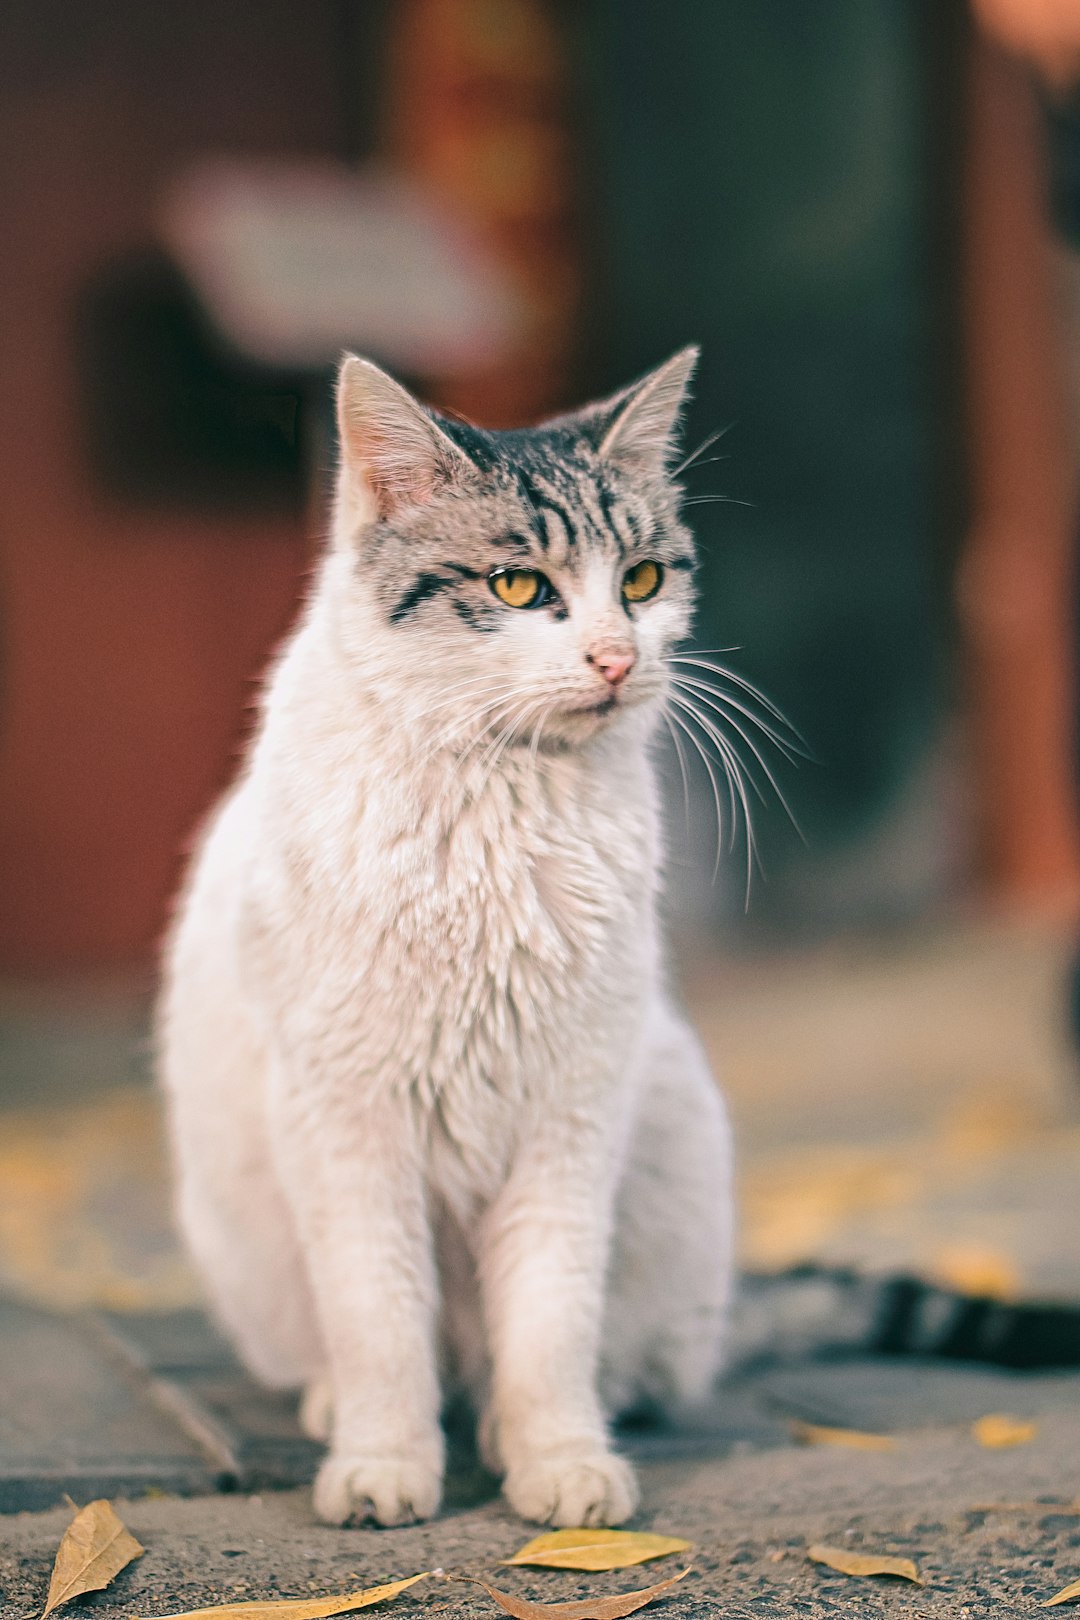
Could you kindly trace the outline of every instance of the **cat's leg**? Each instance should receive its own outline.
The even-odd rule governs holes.
[[[509,1178],[480,1223],[478,1258],[492,1368],[491,1400],[481,1428],[485,1461],[505,1474],[504,1490],[513,1508],[524,1517],[561,1526],[615,1525],[632,1514],[638,1498],[632,1468],[611,1449],[597,1387],[600,1329],[616,1170],[611,1120],[573,1109],[553,1109],[543,1119],[530,1122]]]
[[[328,1362],[328,1381],[312,1389],[304,1403],[309,1427],[330,1427],[330,1448],[315,1481],[314,1502],[318,1516],[333,1524],[368,1519],[390,1526],[433,1515],[440,1501],[444,1454],[435,1348],[437,1286],[420,1149],[407,1099],[386,1095],[359,1101],[352,1073],[339,1085],[333,1053],[276,1075],[272,1093],[276,1157],[301,1239]]]
[[[441,1307],[439,1358],[440,1380],[444,1398],[465,1397],[475,1414],[484,1411],[490,1382],[474,1256],[458,1223],[446,1208],[437,1208],[433,1213]],[[329,1373],[324,1373],[306,1386],[299,1409],[300,1426],[309,1437],[327,1443],[333,1430],[333,1391]]]
[[[255,1375],[272,1387],[298,1387],[317,1377],[326,1361],[295,1227],[273,1167],[264,1108],[269,1059],[237,981],[231,938],[220,920],[228,915],[228,892],[214,868],[205,863],[171,947],[159,1018],[160,1073],[167,1096],[178,1222],[220,1322]]]
[[[650,1019],[641,1059],[644,1067],[637,1119],[617,1198],[616,1226],[603,1336],[601,1390],[608,1413],[615,1416],[645,1399],[675,1411],[699,1401],[709,1390],[721,1365],[725,1324],[732,1288],[733,1196],[730,1130],[722,1100],[696,1035],[679,1015],[659,1003]]]
[[[265,1384],[277,1388],[314,1387],[326,1362],[316,1315],[290,1213],[270,1172],[260,1173],[250,1164],[237,1167],[237,1177],[213,1181],[203,1168],[181,1177],[178,1209],[181,1228],[189,1248],[201,1271],[214,1312],[249,1368]]]

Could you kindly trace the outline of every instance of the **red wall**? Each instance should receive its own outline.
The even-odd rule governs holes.
[[[190,0],[165,8],[118,0],[104,8],[90,0],[9,0],[0,20],[0,715],[0,971],[30,973],[115,966],[147,960],[161,926],[183,842],[230,767],[255,677],[292,614],[309,548],[301,525],[292,520],[249,521],[128,508],[96,493],[82,455],[76,411],[71,333],[74,300],[90,274],[125,250],[148,243],[155,202],[172,172],[192,155],[221,149],[251,153],[334,152],[341,135],[341,90],[333,5],[315,0]]]

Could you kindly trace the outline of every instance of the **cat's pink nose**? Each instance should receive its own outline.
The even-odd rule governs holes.
[[[632,670],[636,661],[636,655],[631,651],[609,650],[587,655],[587,661],[594,666],[613,689],[618,688]]]

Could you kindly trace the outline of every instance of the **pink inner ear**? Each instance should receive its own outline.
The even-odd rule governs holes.
[[[354,410],[345,414],[342,426],[343,451],[347,469],[360,480],[373,499],[378,517],[387,519],[403,506],[423,504],[433,497],[439,479],[440,461],[436,444],[422,419],[382,422],[368,413]]]
[[[400,385],[371,363],[351,357],[344,362],[338,387],[338,424],[345,474],[369,494],[380,517],[387,518],[403,505],[423,503],[432,497],[444,462],[435,427],[419,405]]]
[[[350,454],[361,477],[374,499],[379,517],[386,519],[403,506],[423,504],[432,498],[437,484],[438,465],[433,446],[409,441],[413,435],[393,433],[375,423],[354,424],[350,432]]]

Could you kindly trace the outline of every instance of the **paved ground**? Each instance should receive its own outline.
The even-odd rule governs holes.
[[[99,995],[82,1001],[0,997],[0,1617],[39,1611],[52,1553],[67,1516],[59,1495],[134,1497],[123,1512],[148,1554],[86,1613],[159,1615],[198,1602],[343,1589],[438,1565],[489,1568],[527,1533],[492,1497],[492,1484],[459,1448],[444,1516],[431,1527],[391,1532],[330,1530],[313,1524],[305,1490],[279,1489],[310,1477],[317,1453],[298,1432],[290,1403],[256,1392],[194,1309],[195,1286],[171,1235],[159,1113],[145,1079],[144,1012],[137,998]],[[711,951],[683,951],[686,994],[728,1088],[742,1150],[743,1259],[766,1269],[812,1258],[882,1276],[900,1267],[950,1286],[1018,1300],[1080,1302],[1080,1094],[1060,1008],[1072,941],[1059,935],[964,926],[784,959],[719,959]],[[698,1543],[694,1574],[667,1607],[673,1613],[744,1615],[886,1606],[919,1615],[1026,1612],[1080,1571],[1080,1514],[1053,1507],[1080,1495],[1080,1373],[1019,1378],[985,1368],[855,1355],[877,1296],[856,1292],[842,1299],[810,1288],[779,1319],[769,1303],[742,1326],[782,1355],[744,1368],[692,1432],[626,1435],[646,1483],[641,1525],[683,1533]],[[925,1568],[927,1588],[851,1581],[808,1564],[804,1545],[813,1538],[910,1554]],[[869,1453],[793,1447],[791,1419],[895,1433],[894,1450]],[[505,1585],[553,1598],[647,1584],[664,1566],[589,1579],[505,1571]],[[978,1415],[1003,1409],[1038,1421],[1033,1443],[997,1454],[979,1448],[968,1429]],[[472,1587],[419,1589],[415,1601],[465,1614],[492,1611]],[[820,1359],[839,1331],[847,1359]]]
[[[868,1452],[743,1443],[697,1438],[687,1454],[671,1436],[637,1443],[645,1495],[637,1526],[685,1536],[695,1542],[694,1573],[663,1612],[740,1619],[774,1614],[895,1613],[924,1616],[1026,1615],[1080,1571],[1080,1514],[1066,1505],[1075,1494],[1080,1443],[1080,1384],[982,1376],[964,1394],[965,1374],[948,1368],[935,1420],[900,1429],[894,1451]],[[516,1592],[552,1601],[599,1591],[630,1590],[659,1578],[666,1565],[590,1577],[496,1568],[529,1533],[495,1498],[452,1508],[431,1525],[392,1531],[336,1530],[314,1524],[306,1491],[185,1499],[166,1496],[117,1504],[148,1552],[87,1610],[102,1620],[135,1614],[153,1616],[196,1604],[341,1591],[431,1568],[481,1570]],[[60,1510],[0,1518],[0,1611],[7,1618],[39,1609],[53,1552],[70,1514]],[[889,1581],[854,1581],[808,1563],[805,1546],[818,1540],[850,1548],[899,1553],[915,1559],[927,1583],[922,1589]],[[1012,1451],[982,1451],[965,1428],[971,1413],[1003,1398],[1012,1409],[1042,1415],[1034,1441]],[[420,1604],[449,1614],[495,1614],[494,1605],[473,1587],[429,1586],[399,1601],[403,1616]],[[832,1408],[856,1371],[834,1369]],[[864,1399],[882,1369],[863,1368]],[[908,1417],[920,1417],[909,1390]],[[936,1381],[930,1368],[921,1388]]]

